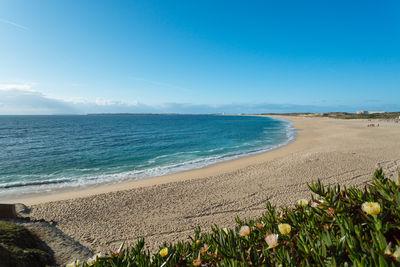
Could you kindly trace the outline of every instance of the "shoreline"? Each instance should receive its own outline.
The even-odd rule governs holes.
[[[162,243],[184,239],[193,234],[196,226],[208,231],[213,224],[222,227],[231,227],[235,225],[235,218],[248,219],[260,217],[265,210],[265,204],[268,200],[272,205],[291,207],[300,199],[310,199],[310,192],[306,184],[319,179],[326,185],[334,185],[363,187],[370,180],[376,168],[382,167],[387,177],[396,179],[400,168],[400,123],[381,121],[379,127],[368,127],[369,122],[365,120],[346,120],[323,118],[289,117],[280,117],[292,120],[294,128],[300,129],[296,141],[273,151],[211,166],[206,168],[94,190],[47,198],[25,201],[31,210],[29,217],[38,220],[54,221],[59,229],[93,251],[104,253],[118,248],[124,240],[127,246],[133,245],[141,238],[145,238],[150,250],[155,251]]]
[[[266,158],[264,154],[268,154],[281,149],[293,143],[298,141],[300,131],[304,129],[297,129],[293,121],[288,117],[284,117],[277,115],[245,115],[248,116],[254,116],[267,117],[288,122],[293,132],[294,136],[293,140],[289,139],[284,143],[275,148],[266,151],[258,152],[251,154],[243,154],[235,158],[211,164],[203,167],[175,172],[159,176],[149,177],[136,180],[130,180],[134,178],[127,178],[128,181],[113,184],[107,183],[103,183],[87,185],[80,187],[70,187],[59,189],[55,189],[56,192],[48,193],[37,193],[27,194],[27,196],[22,198],[7,199],[0,201],[3,203],[21,203],[29,206],[49,202],[66,200],[91,196],[111,192],[151,186],[173,182],[195,179],[199,179],[211,176],[218,175],[234,170],[246,167],[256,162],[263,162]]]

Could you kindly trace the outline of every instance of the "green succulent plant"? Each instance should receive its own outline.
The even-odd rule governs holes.
[[[83,263],[83,266],[400,266],[400,190],[397,184],[384,176],[382,169],[377,169],[374,174],[371,182],[362,189],[354,187],[325,186],[319,180],[308,185],[311,192],[311,198],[308,202],[303,200],[292,208],[284,208],[279,210],[267,201],[266,210],[262,217],[256,220],[246,220],[236,219],[237,225],[234,229],[222,229],[217,226],[213,226],[210,232],[202,232],[198,227],[189,241],[182,241],[172,244],[165,244],[160,247],[159,253],[152,254],[144,249],[145,243],[143,239],[139,240],[135,246],[128,248],[123,248],[117,253],[113,252],[106,256],[100,257],[89,263]]]

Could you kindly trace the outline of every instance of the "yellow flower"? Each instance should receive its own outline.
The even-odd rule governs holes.
[[[304,199],[299,199],[301,200],[298,200],[297,204],[301,206],[307,206],[308,204],[308,200]]]
[[[75,261],[70,263],[65,266],[67,267],[75,267],[80,266],[80,261],[78,260]]]
[[[364,202],[362,205],[362,210],[369,215],[378,215],[380,213],[381,209],[380,204],[376,202]]]
[[[279,231],[282,235],[286,235],[290,233],[291,231],[291,226],[288,224],[279,224],[278,227]]]
[[[273,248],[277,246],[278,244],[278,234],[270,234],[265,237],[266,244],[267,243],[269,247],[269,248]]]
[[[202,262],[202,260],[200,259],[196,259],[194,260],[193,261],[193,266],[200,266]]]
[[[94,255],[86,261],[87,265],[90,266],[94,265],[94,264],[99,256],[100,257],[101,257],[101,253],[99,253]]]
[[[200,240],[196,240],[196,244],[197,246],[200,245],[201,241]]]
[[[250,227],[246,225],[242,226],[239,232],[239,235],[243,237],[250,235]]]
[[[392,254],[391,249],[391,243],[390,241],[386,248],[384,252],[385,255],[391,255]]]
[[[163,248],[165,249],[163,249],[158,253],[163,257],[164,257],[168,255],[168,248]]]
[[[394,253],[391,255],[398,261],[400,258],[400,247],[398,247]]]

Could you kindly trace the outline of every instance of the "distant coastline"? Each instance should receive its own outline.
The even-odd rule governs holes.
[[[322,117],[340,119],[400,119],[400,112],[387,112],[368,114],[369,113],[356,114],[358,113],[338,112],[327,112],[325,113],[262,113],[257,115],[259,115],[270,116],[268,115],[277,116],[287,116],[294,117],[298,116],[303,117]]]

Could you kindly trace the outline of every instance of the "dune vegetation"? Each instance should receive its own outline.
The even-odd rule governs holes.
[[[393,120],[397,122],[400,121],[400,112],[392,112],[365,114],[359,114],[344,112],[328,112],[326,113],[286,113],[283,115],[289,116],[313,117],[325,117],[339,119],[366,119],[389,120]],[[274,113],[269,114],[265,113],[260,115],[281,115],[283,114],[272,114]]]
[[[22,226],[9,221],[0,221],[0,265],[5,267],[9,266],[18,267],[30,266],[35,267],[51,265],[53,264],[53,259],[46,246],[38,237]]]
[[[119,249],[104,256],[98,255],[82,263],[75,262],[70,266],[235,266],[400,266],[400,191],[398,183],[384,177],[382,169],[378,169],[374,174],[371,182],[361,189],[353,187],[325,186],[319,181],[308,185],[311,192],[311,198],[300,200],[293,208],[277,208],[266,202],[266,212],[257,220],[242,220],[237,218],[237,226],[232,229],[213,227],[207,233],[197,229],[189,241],[182,241],[171,244],[166,243],[160,247],[158,253],[151,254],[145,247],[145,240],[139,240],[136,245],[126,248],[122,245]]]

